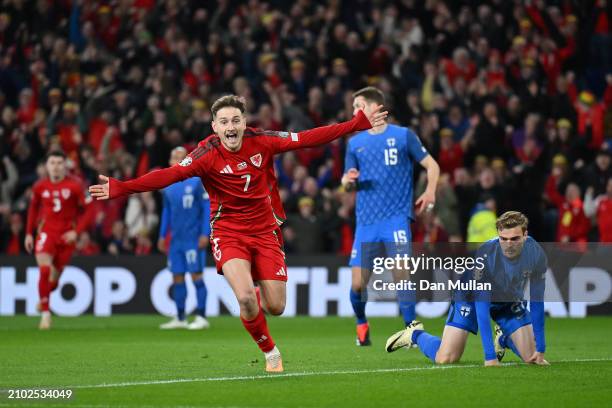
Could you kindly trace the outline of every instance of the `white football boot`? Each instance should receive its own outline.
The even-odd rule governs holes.
[[[188,328],[188,324],[186,320],[180,320],[176,317],[174,318],[168,322],[160,325],[159,328],[163,330],[183,329],[187,329]]]

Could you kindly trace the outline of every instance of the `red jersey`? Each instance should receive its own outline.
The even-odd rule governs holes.
[[[273,213],[276,220],[277,225],[281,226],[286,220],[286,214],[283,205],[278,186],[278,182],[276,176],[274,168],[274,161],[270,160],[267,171],[268,175],[268,185],[270,192],[270,197]],[[206,140],[210,137],[215,137],[215,135],[213,134],[208,136]]]
[[[92,219],[93,215],[92,211],[87,211],[79,218],[79,212],[87,207],[92,208],[87,205],[91,202],[91,198],[85,196],[81,183],[70,177],[66,177],[55,184],[48,178],[42,179],[35,183],[32,189],[32,196],[28,212],[26,233],[31,235],[36,227],[47,232],[56,233],[62,233],[74,229],[79,233],[87,227]]]
[[[247,128],[244,133],[242,146],[238,152],[231,152],[222,145],[219,137],[215,135],[206,139],[179,164],[165,169],[154,171],[136,179],[124,182],[110,178],[109,192],[111,198],[146,191],[157,190],[184,179],[196,176],[200,177],[210,197],[211,205],[211,240],[215,230],[233,232],[250,235],[270,232],[277,228],[277,222],[272,208],[271,172],[273,156],[278,153],[325,144],[348,133],[369,129],[371,124],[361,110],[352,120],[338,124],[321,127],[300,132],[281,132]]]

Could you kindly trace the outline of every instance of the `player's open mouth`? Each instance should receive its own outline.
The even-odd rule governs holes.
[[[231,142],[236,142],[238,139],[238,137],[237,133],[228,133],[225,135],[227,140]]]

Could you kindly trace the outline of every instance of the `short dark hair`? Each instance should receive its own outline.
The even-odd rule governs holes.
[[[212,115],[214,120],[219,110],[226,107],[233,107],[239,109],[242,114],[246,111],[246,104],[244,98],[234,95],[228,95],[221,97],[214,102],[211,108]]]
[[[48,152],[45,157],[45,162],[47,162],[49,158],[54,157],[60,157],[66,160],[67,158],[66,154],[62,151],[58,150],[54,150],[49,152]]]
[[[380,105],[384,105],[385,101],[384,95],[382,91],[377,88],[372,86],[368,86],[357,91],[352,95],[354,99],[360,96],[370,102],[374,102]]]
[[[518,227],[520,226],[524,234],[527,229],[528,225],[528,220],[526,216],[520,212],[516,211],[507,211],[500,216],[497,220],[496,225],[497,230],[500,231],[504,229],[508,229]]]

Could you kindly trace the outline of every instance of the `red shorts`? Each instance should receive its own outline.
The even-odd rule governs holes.
[[[287,269],[285,263],[285,255],[278,235],[280,228],[275,231],[257,235],[244,235],[238,234],[226,235],[215,232],[214,236],[211,240],[211,249],[218,273],[222,275],[222,268],[225,263],[232,259],[243,259],[251,262],[251,274],[254,281],[265,280],[272,280],[287,281]]]
[[[67,244],[63,241],[61,233],[40,231],[37,235],[37,238],[35,244],[35,254],[45,253],[50,254],[52,258],[53,265],[57,270],[61,272],[72,256],[75,246],[74,244]]]

